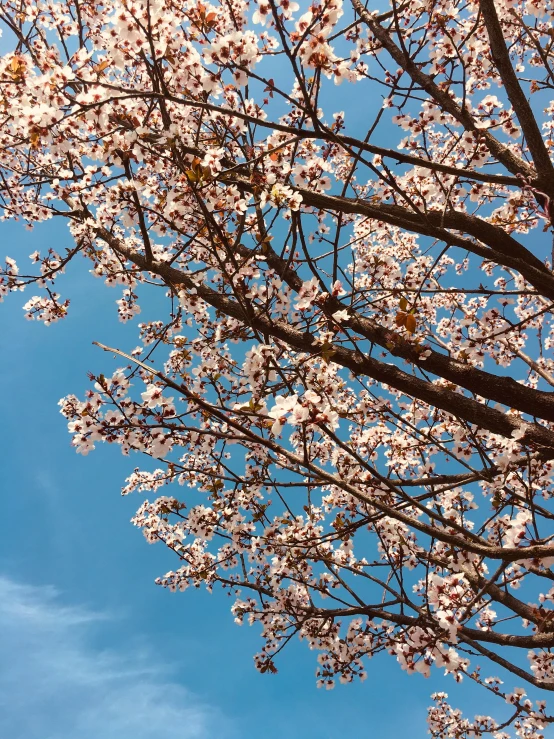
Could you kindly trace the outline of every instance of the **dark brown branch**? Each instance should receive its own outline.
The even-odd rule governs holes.
[[[526,423],[460,394],[410,375],[396,367],[336,344],[332,346],[333,361],[349,369],[356,374],[362,374],[431,405],[495,433],[509,438],[515,430],[524,429],[522,443],[535,444],[547,448],[554,458],[554,432],[537,424]],[[184,273],[162,262],[154,261],[150,264],[144,256],[124,245],[103,228],[98,228],[95,234],[107,243],[117,252],[137,265],[141,270],[154,272],[171,284],[197,290],[199,296],[215,308],[226,314],[246,323],[256,330],[280,340],[295,350],[314,355],[321,354],[321,346],[314,335],[299,331],[284,321],[273,321],[260,311],[247,314],[242,306],[232,299],[213,290],[205,285],[197,285]]]
[[[494,0],[480,0],[480,7],[488,34],[492,58],[498,70],[507,94],[516,114],[522,129],[538,175],[538,184],[548,188],[551,193],[554,187],[554,168],[534,114],[519,83],[518,79],[512,66],[495,6]]]
[[[154,98],[168,100],[174,103],[219,113],[224,116],[234,117],[259,127],[290,134],[298,139],[318,139],[337,144],[346,149],[358,149],[406,164],[463,178],[493,184],[521,187],[521,180],[516,177],[498,174],[489,174],[465,168],[456,167],[369,143],[353,137],[324,130],[312,131],[297,128],[276,122],[257,118],[238,110],[226,108],[200,100],[191,100],[170,94],[164,94],[156,92],[132,91],[122,87],[102,83],[102,87],[122,92],[120,96],[107,99],[98,103],[82,105],[83,110],[102,106],[120,100],[141,98]],[[154,135],[152,141],[158,140],[159,136]]]
[[[430,95],[433,101],[443,110],[451,115],[469,131],[479,135],[485,142],[491,152],[512,174],[532,178],[536,176],[535,170],[521,158],[517,156],[506,146],[500,143],[488,130],[478,128],[474,119],[467,109],[460,107],[451,96],[449,92],[442,89],[408,56],[394,42],[389,33],[363,6],[361,0],[352,0],[353,7],[379,42],[389,53],[394,60],[410,77],[417,84]]]
[[[543,263],[514,239],[499,228],[479,218],[454,211],[428,211],[424,216],[397,205],[375,204],[369,202],[312,192],[296,188],[302,195],[305,204],[325,210],[365,215],[369,218],[391,224],[405,230],[436,238],[450,245],[459,247],[486,259],[516,270],[545,297],[554,300],[554,276]],[[446,230],[448,228],[465,231],[488,244],[486,246]]]
[[[475,649],[481,654],[502,667],[524,680],[537,687],[550,691],[554,691],[554,683],[535,678],[532,674],[526,671],[492,651],[479,644],[478,641],[467,636],[462,635],[462,640]]]
[[[231,427],[244,436],[245,441],[252,441],[274,452],[277,458],[284,458],[300,469],[305,469],[318,478],[345,491],[356,499],[428,536],[433,540],[442,541],[465,552],[472,552],[479,555],[508,562],[515,562],[525,559],[537,559],[553,557],[554,545],[534,545],[526,547],[514,548],[491,545],[484,540],[476,541],[477,537],[465,538],[441,528],[412,517],[385,503],[378,497],[372,497],[352,484],[345,481],[337,474],[330,473],[309,461],[306,456],[293,453],[270,439],[260,436],[244,425],[234,420],[223,410],[215,407],[190,391],[185,385],[177,383],[162,373],[119,350],[94,342],[94,344],[105,351],[116,354],[145,369],[151,374],[159,378],[169,387],[182,394],[200,409]],[[145,260],[141,254],[140,259]]]

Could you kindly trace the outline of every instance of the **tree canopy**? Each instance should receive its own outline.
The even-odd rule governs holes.
[[[275,673],[287,642],[298,636],[317,652],[317,680],[322,687],[366,678],[372,654],[387,651],[409,672],[445,671],[448,682],[473,681],[498,697],[499,716],[464,717],[441,693],[434,694],[428,725],[433,737],[541,738],[552,717],[543,698],[554,689],[554,511],[550,502],[554,491],[554,248],[554,6],[545,0],[410,0],[374,7],[359,0],[316,0],[310,5],[289,0],[0,0],[0,19],[11,50],[0,59],[0,196],[2,217],[34,226],[53,218],[64,219],[73,247],[16,254],[12,245],[0,271],[0,297],[26,289],[25,317],[48,324],[71,317],[71,269],[77,260],[87,259],[91,274],[119,290],[118,320],[137,323],[139,346],[100,347],[117,358],[80,398],[70,394],[60,402],[76,451],[86,455],[101,441],[149,458],[126,479],[123,493],[148,492],[133,521],[151,542],[162,542],[175,553],[175,570],[158,579],[169,590],[221,587],[229,591],[235,620],[261,626],[262,642],[254,663],[262,673]],[[140,323],[140,303],[154,297],[164,308],[155,322]]]

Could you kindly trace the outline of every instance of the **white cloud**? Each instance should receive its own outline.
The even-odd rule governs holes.
[[[171,677],[170,670],[151,652],[145,649],[138,653],[130,648],[102,649],[95,638],[102,625],[106,626],[107,616],[78,607],[63,606],[55,589],[22,585],[0,575],[0,736],[12,739],[210,739],[229,739],[236,734],[217,708],[204,702]]]

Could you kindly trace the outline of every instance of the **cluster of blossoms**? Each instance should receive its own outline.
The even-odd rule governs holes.
[[[100,441],[118,445],[126,456],[139,451],[149,460],[128,477],[123,493],[147,493],[133,521],[150,543],[165,543],[178,564],[158,582],[173,591],[218,586],[231,593],[234,620],[261,626],[263,644],[254,662],[263,674],[277,671],[277,655],[294,635],[318,652],[316,677],[322,688],[367,677],[369,657],[386,650],[405,671],[427,675],[437,668],[455,682],[472,680],[511,712],[499,721],[485,714],[470,720],[436,693],[428,727],[436,739],[479,737],[541,739],[552,718],[544,703],[524,691],[554,691],[553,539],[554,451],[554,281],[550,238],[554,217],[554,76],[554,11],[545,0],[414,1],[371,12],[359,0],[220,2],[146,0],[4,0],[0,16],[14,50],[0,58],[1,217],[32,225],[60,217],[68,223],[71,245],[31,254],[31,274],[22,268],[26,256],[10,253],[0,268],[0,295],[37,289],[22,305],[26,316],[49,325],[70,313],[55,284],[79,256],[87,260],[91,274],[117,290],[115,313],[130,332],[145,301],[157,319],[141,324],[131,350],[111,349],[122,366],[91,378],[93,386],[82,399],[70,394],[60,402],[77,453],[88,454]],[[339,112],[333,103],[342,82]]]
[[[275,400],[276,404],[268,413],[269,418],[276,419],[271,428],[273,434],[278,435],[282,432],[284,425],[287,421],[294,426],[299,426],[309,423],[324,423],[334,430],[338,427],[338,413],[332,409],[329,403],[322,403],[322,397],[313,391],[307,390],[300,401],[297,395],[285,396],[277,396]]]

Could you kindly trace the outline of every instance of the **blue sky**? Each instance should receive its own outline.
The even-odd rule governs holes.
[[[57,287],[73,299],[68,320],[48,327],[24,319],[21,307],[31,294],[12,294],[1,306],[0,377],[5,393],[0,431],[4,528],[0,543],[0,630],[8,636],[0,641],[0,735],[16,739],[85,739],[94,738],[142,739],[172,737],[176,739],[254,737],[259,735],[333,739],[350,732],[363,736],[404,737],[416,720],[421,736],[425,736],[425,715],[430,693],[438,684],[404,675],[390,658],[376,660],[367,682],[323,692],[315,687],[316,655],[297,643],[282,656],[277,676],[260,675],[254,669],[252,657],[261,644],[255,628],[234,626],[228,597],[220,593],[189,592],[175,595],[154,585],[155,578],[175,566],[173,555],[162,547],[149,545],[129,521],[142,499],[138,496],[120,497],[121,483],[142,459],[122,457],[117,449],[102,446],[85,458],[75,454],[56,402],[66,393],[81,394],[88,384],[87,371],[101,372],[110,362],[106,355],[91,345],[94,339],[130,348],[136,344],[134,329],[118,324],[115,301],[120,294],[91,278],[83,261]],[[17,257],[68,239],[62,225],[46,224],[30,233],[17,223],[0,224],[4,252]],[[403,714],[388,712],[402,690]]]
[[[102,446],[85,458],[74,453],[57,401],[68,392],[81,395],[88,384],[87,373],[112,369],[109,357],[91,345],[93,340],[129,349],[136,345],[135,327],[118,324],[115,301],[120,295],[89,275],[83,259],[58,285],[59,292],[72,298],[69,319],[49,327],[24,320],[22,306],[31,293],[11,295],[0,307],[0,379],[4,392],[0,438],[2,453],[2,501],[4,525],[0,545],[0,734],[11,739],[189,739],[247,739],[263,734],[267,738],[337,739],[346,735],[393,739],[426,736],[425,714],[433,690],[448,690],[455,704],[472,714],[486,712],[486,696],[469,684],[459,688],[436,669],[431,679],[406,675],[388,655],[371,660],[367,682],[322,692],[315,685],[316,656],[302,644],[292,644],[278,662],[278,675],[258,675],[251,659],[261,644],[255,628],[234,626],[227,595],[194,591],[175,595],[154,585],[155,578],[175,566],[173,555],[160,545],[149,545],[129,521],[141,501],[141,495],[119,496],[122,481],[142,459],[122,457],[116,448]],[[14,222],[0,224],[4,252],[23,261],[23,255],[69,239],[62,225],[47,223],[30,233]],[[502,705],[492,706],[493,715],[501,717]]]
[[[234,626],[227,595],[196,592],[175,595],[154,585],[154,579],[174,566],[174,556],[162,547],[149,545],[129,521],[140,502],[139,496],[120,497],[121,482],[142,459],[122,457],[117,449],[100,447],[85,459],[75,454],[56,402],[69,391],[80,395],[87,386],[86,372],[105,369],[108,358],[91,344],[94,339],[133,348],[136,342],[132,331],[118,323],[115,302],[119,294],[88,275],[84,263],[59,283],[59,290],[72,296],[69,319],[49,327],[25,321],[21,307],[29,295],[11,295],[1,307],[0,376],[5,393],[0,434],[3,462],[2,475],[4,528],[0,543],[0,628],[7,638],[0,640],[0,691],[4,705],[0,711],[0,735],[16,739],[87,739],[95,737],[137,739],[171,736],[177,739],[222,737],[282,737],[285,724],[287,737],[332,738],[351,732],[367,736],[403,737],[416,719],[423,737],[425,712],[432,686],[422,679],[407,678],[390,659],[379,660],[366,683],[326,692],[315,688],[315,655],[300,645],[293,645],[280,661],[278,676],[260,675],[254,670],[252,656],[261,644],[255,629]],[[47,224],[30,233],[17,224],[0,225],[4,252],[17,256],[68,239],[62,226]],[[394,703],[400,689],[404,711],[391,717],[383,708]]]

